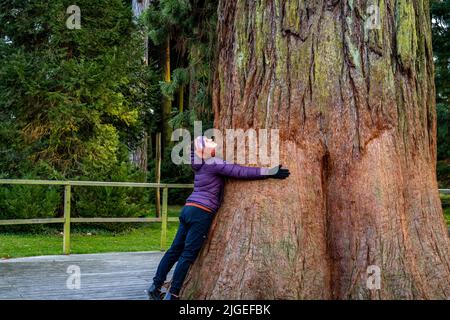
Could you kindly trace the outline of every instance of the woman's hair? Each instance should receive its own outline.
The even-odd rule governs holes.
[[[194,144],[195,150],[203,149],[205,146],[205,137],[203,136],[197,136],[194,140]]]

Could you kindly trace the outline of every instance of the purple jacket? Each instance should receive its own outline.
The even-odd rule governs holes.
[[[200,158],[193,152],[191,154],[191,165],[195,173],[194,184],[194,190],[191,195],[187,198],[186,202],[192,202],[197,203],[211,209],[215,213],[219,208],[223,199],[224,177],[228,177],[240,179],[263,179],[268,177],[267,172],[267,168],[249,167],[226,163],[226,161],[218,157],[210,158],[205,160]]]

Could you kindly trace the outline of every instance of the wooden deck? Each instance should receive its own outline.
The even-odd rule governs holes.
[[[150,284],[163,253],[159,252],[135,252],[133,253],[78,254],[67,256],[45,256],[0,260],[0,299],[24,299],[53,300],[68,299],[107,300],[111,299],[128,300],[147,300],[145,290]],[[67,273],[70,266],[80,270],[80,289],[70,288],[71,282],[67,287],[67,282],[71,274]]]

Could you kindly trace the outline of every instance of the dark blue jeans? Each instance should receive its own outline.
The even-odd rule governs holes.
[[[173,276],[170,291],[172,293],[178,295],[186,276],[190,266],[195,260],[206,238],[213,218],[212,214],[200,208],[192,206],[184,206],[179,217],[180,222],[179,227],[173,242],[170,248],[164,255],[158,266],[156,274],[153,280],[154,284],[158,289],[162,286],[170,270],[178,260]]]

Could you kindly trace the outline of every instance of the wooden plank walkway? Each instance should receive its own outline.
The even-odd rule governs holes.
[[[108,300],[112,299],[123,300],[147,300],[146,290],[150,284],[163,253],[159,252],[128,252],[126,253],[76,254],[68,256],[43,256],[0,260],[0,299],[70,300],[74,299],[97,300]],[[71,273],[67,273],[70,266],[74,268],[80,267],[80,289],[71,288],[66,285]]]

